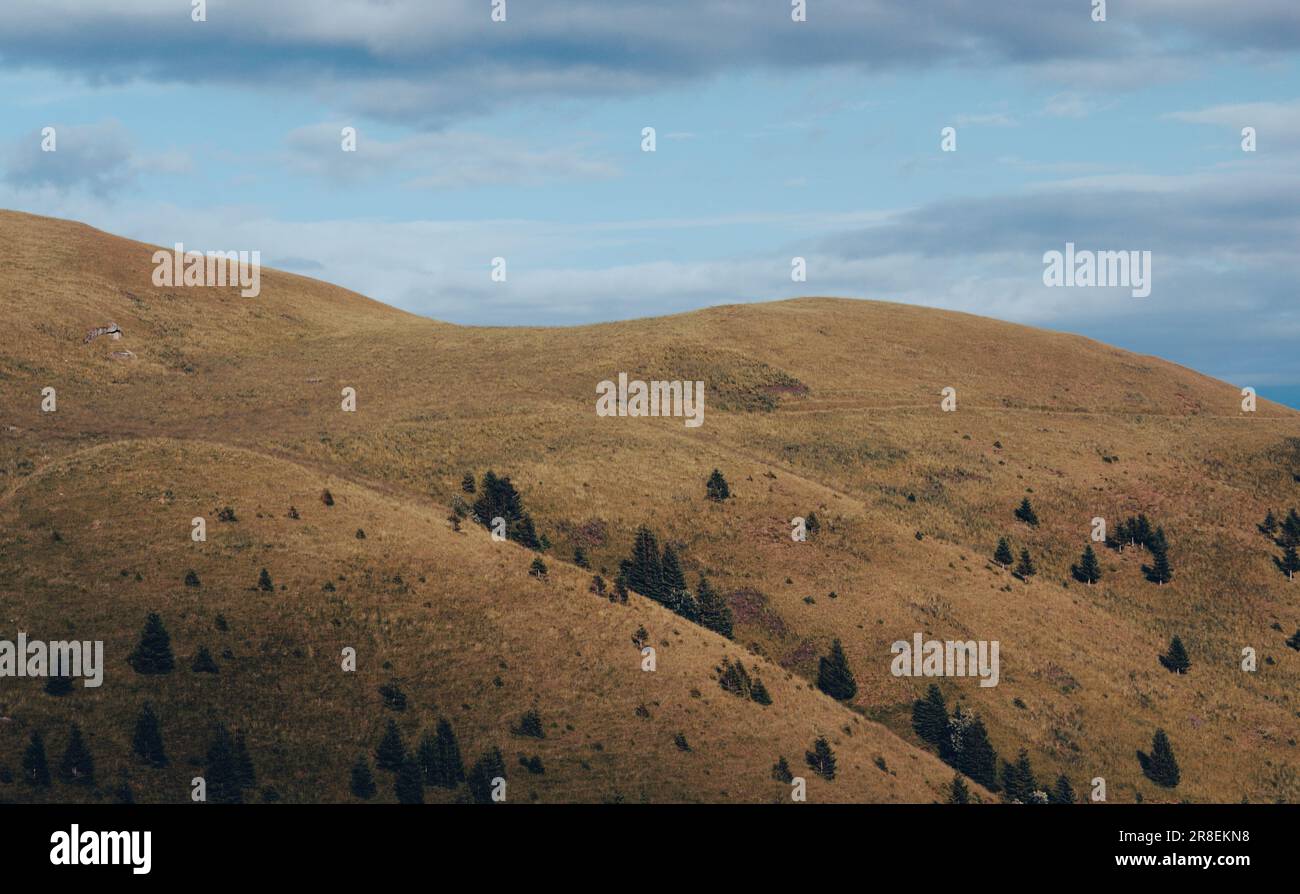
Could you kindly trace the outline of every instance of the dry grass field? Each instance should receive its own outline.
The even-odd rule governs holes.
[[[1100,775],[1110,801],[1300,801],[1300,654],[1284,644],[1300,624],[1300,588],[1274,566],[1280,550],[1255,528],[1266,513],[1300,505],[1300,414],[1266,401],[1244,414],[1238,386],[1085,339],[966,315],[879,302],[813,298],[566,329],[457,327],[407,314],[330,285],[267,269],[257,299],[226,289],[153,287],[152,248],[72,223],[0,211],[0,637],[105,640],[105,685],[51,697],[37,680],[0,678],[1,800],[110,800],[124,779],[140,801],[185,801],[215,722],[244,732],[263,788],[286,801],[349,801],[348,770],[395,718],[409,744],[444,717],[456,728],[467,763],[495,745],[506,757],[511,801],[789,801],[788,787],[770,777],[780,755],[809,780],[809,801],[941,801],[954,774],[911,731],[910,706],[932,680],[892,676],[890,643],[913,636],[1000,641],[1001,683],[986,689],[970,678],[936,680],[948,701],[978,712],[1002,758],[1026,748],[1041,783],[1065,774],[1081,794]],[[691,585],[704,571],[737,616],[732,642],[635,595],[623,606],[587,592],[593,572],[612,580],[643,523],[677,547]],[[528,575],[533,552],[448,518],[466,472],[509,474],[549,546],[547,582]],[[705,381],[705,424],[689,429],[680,418],[598,418],[595,384],[623,372],[633,378]],[[1111,525],[1140,512],[1166,531],[1175,578],[1164,586],[1144,579],[1145,551],[1098,549],[1104,577],[1091,587],[1070,578],[1098,515]],[[42,730],[55,765],[75,718],[96,758],[97,785],[32,790],[17,771],[31,730]],[[125,662],[149,610],[164,617],[179,664],[169,676],[139,676]],[[173,766],[149,770],[131,756],[131,726],[145,699],[157,706]],[[816,690],[817,663],[835,638],[843,643],[859,692],[846,706]],[[1160,789],[1143,776],[1136,757],[1159,727],[1167,731],[1183,774],[1177,789]],[[767,707],[724,693],[716,678],[723,656],[743,659],[772,692]],[[1000,536],[1031,552],[1040,573],[1024,583],[990,561]],[[828,783],[807,770],[802,756],[819,734],[832,741],[841,771]],[[1188,646],[1191,672],[1171,675],[1157,660],[1175,634]],[[823,526],[807,543],[791,541],[791,519],[815,511]],[[546,727],[542,740],[513,734],[512,725],[534,708]],[[705,481],[717,467],[734,495],[721,504],[705,499]],[[385,708],[378,687],[395,680],[410,699],[404,712]],[[192,674],[189,660],[201,645],[218,658],[219,675]],[[644,626],[659,667],[644,673],[633,635]],[[113,321],[125,337],[82,344],[86,330]],[[1027,496],[1042,523],[1032,529],[1012,516]],[[207,543],[190,541],[192,517],[207,519]],[[342,388],[356,388],[357,412],[340,411]],[[940,411],[943,387],[957,389],[957,411]],[[341,649],[357,649],[357,672],[340,669]],[[41,412],[44,387],[57,389],[57,411]],[[391,774],[379,772],[380,800],[392,800]],[[1245,647],[1258,652],[1257,671],[1240,669]],[[589,555],[591,571],[570,563],[576,545]],[[530,773],[518,759],[537,755],[546,772]],[[464,799],[465,793],[430,789],[428,799]],[[265,567],[276,590],[256,588]]]

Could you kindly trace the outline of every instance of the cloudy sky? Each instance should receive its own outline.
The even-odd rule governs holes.
[[[807,0],[806,22],[792,21],[792,0],[505,0],[505,21],[492,21],[501,0],[209,0],[204,21],[194,21],[192,0],[6,0],[0,7],[0,206],[71,218],[145,241],[204,249],[260,249],[265,263],[338,283],[417,313],[468,324],[569,324],[675,312],[708,305],[814,294],[877,298],[950,308],[1083,334],[1171,359],[1300,406],[1300,289],[1300,1],[1279,0],[1115,0],[1099,23],[1089,0]],[[1123,289],[1046,288],[1042,255],[1070,242],[1082,249],[1153,252],[1153,292],[1142,299]],[[791,282],[791,258],[807,259],[807,283]],[[42,128],[57,128],[57,152],[41,152]],[[342,128],[357,129],[357,152],[341,151]],[[506,282],[490,280],[492,258],[506,258]],[[942,151],[942,128],[956,128],[956,152]],[[1242,151],[1242,128],[1256,130],[1257,152]],[[644,127],[655,128],[656,151],[642,151]]]

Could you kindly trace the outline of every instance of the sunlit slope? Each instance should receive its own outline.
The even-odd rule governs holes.
[[[960,700],[983,715],[1000,755],[1028,749],[1041,780],[1067,773],[1079,791],[1096,775],[1107,778],[1111,799],[1300,800],[1296,749],[1298,656],[1282,643],[1300,624],[1297,591],[1273,565],[1280,551],[1254,528],[1266,512],[1300,505],[1300,414],[1261,400],[1257,413],[1242,413],[1239,387],[1081,338],[966,315],[877,302],[819,299],[721,307],[675,316],[567,329],[458,327],[410,316],[332,286],[266,270],[258,299],[200,289],[154,290],[150,248],[60,221],[0,213],[0,233],[13,244],[0,260],[0,319],[15,336],[0,343],[1,494],[61,455],[109,440],[163,436],[222,443],[293,461],[444,517],[466,471],[510,474],[552,548],[545,557],[554,568],[582,544],[596,570],[612,577],[642,523],[679,547],[691,585],[702,570],[728,595],[737,614],[736,640],[809,681],[833,638],[842,640],[860,687],[854,707],[909,738],[908,708],[929,682],[891,676],[889,644],[913,635],[1001,641],[1003,670],[1000,686],[981,690],[973,680],[938,680],[950,704]],[[595,385],[621,372],[643,379],[699,379],[706,383],[705,423],[693,430],[680,419],[598,418]],[[1166,530],[1176,577],[1165,587],[1144,580],[1145,552],[1100,550],[1104,579],[1089,589],[1069,576],[1098,516],[1111,525],[1141,511]],[[1179,789],[1163,792],[1142,778],[1135,756],[1159,726],[1168,732],[1185,774]],[[1030,551],[1040,573],[1027,585],[988,564],[999,535]],[[1176,633],[1192,654],[1191,674],[1172,676],[1156,660]],[[824,530],[806,544],[790,541],[790,520],[816,510]],[[715,467],[725,472],[734,497],[721,505],[705,500],[704,481]],[[126,331],[121,342],[80,343],[84,330],[113,320]],[[1031,529],[1011,516],[1021,498],[1030,497],[1042,523]],[[58,388],[58,412],[40,413],[41,387]],[[939,391],[956,388],[957,411],[942,412]],[[1257,650],[1258,671],[1240,669],[1243,647]],[[357,389],[356,413],[339,409],[345,387]],[[110,359],[121,348],[136,353],[133,362]]]

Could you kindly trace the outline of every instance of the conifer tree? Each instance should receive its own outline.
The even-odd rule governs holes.
[[[415,762],[420,769],[425,783],[432,784],[437,772],[437,750],[436,741],[433,735],[426,731],[422,736],[416,749]]]
[[[385,733],[375,753],[377,767],[384,770],[397,771],[405,761],[406,757],[406,751],[402,741],[400,731],[395,721],[389,719]]]
[[[232,752],[234,766],[237,782],[241,788],[253,788],[256,784],[256,772],[246,742],[244,732],[240,729],[235,735]]]
[[[59,697],[67,695],[71,693],[73,689],[72,680],[68,674],[59,672],[52,667],[50,676],[47,679],[44,688],[45,693],[54,696]]]
[[[506,767],[499,748],[493,747],[476,762],[470,770],[467,779],[470,792],[475,802],[484,804],[491,803],[494,789],[493,779],[506,779]]]
[[[1157,531],[1158,537],[1152,539],[1147,545],[1153,556],[1152,564],[1146,569],[1148,581],[1162,585],[1172,580],[1172,569],[1168,558],[1167,549],[1161,532]]]
[[[1289,638],[1285,641],[1287,646],[1295,650],[1300,651],[1300,628],[1297,628],[1296,632]]]
[[[1074,791],[1067,777],[1062,773],[1058,778],[1049,799],[1051,803],[1058,804],[1073,804],[1076,800]]]
[[[1300,543],[1300,516],[1295,508],[1291,508],[1282,524],[1282,546],[1293,546]]]
[[[788,785],[793,781],[793,774],[787,760],[784,756],[780,756],[778,761],[773,765],[772,774],[773,779]]]
[[[175,662],[170,643],[170,637],[159,615],[155,612],[149,612],[139,642],[127,659],[136,672],[142,674],[168,674],[174,667]]]
[[[160,768],[168,766],[168,759],[165,753],[158,719],[150,703],[145,701],[136,722],[132,741],[134,753],[152,767]]]
[[[1276,532],[1278,525],[1276,518],[1271,508],[1267,513],[1263,522],[1259,527],[1260,531],[1265,534],[1271,536]]]
[[[729,487],[721,471],[715,468],[709,478],[706,487],[707,497],[711,500],[718,502],[724,501],[730,497],[730,492]]]
[[[825,779],[832,780],[836,773],[836,759],[833,751],[826,737],[818,737],[815,741],[813,750],[806,752],[805,757],[808,766]]]
[[[662,562],[657,540],[653,532],[647,526],[640,526],[636,534],[631,560],[624,560],[621,566],[622,573],[626,586],[642,595],[662,603],[664,599]]]
[[[25,777],[34,787],[45,788],[50,786],[51,781],[43,738],[39,731],[34,730],[31,734],[28,746],[24,752],[22,763]]]
[[[951,785],[948,803],[953,804],[966,804],[970,803],[970,792],[960,773],[954,774]]]
[[[1180,780],[1180,772],[1167,736],[1162,729],[1157,729],[1154,736],[1150,755],[1144,755],[1139,751],[1139,759],[1145,775],[1158,785],[1168,788],[1176,787]]]
[[[993,557],[994,562],[1003,567],[1010,567],[1014,561],[1014,557],[1006,537],[1001,537],[999,541]]]
[[[1026,581],[1031,577],[1036,574],[1036,568],[1033,563],[1027,549],[1022,549],[1019,561],[1013,573],[1017,577]]]
[[[260,571],[257,585],[259,590],[266,592],[270,592],[274,590],[274,585],[267,569],[263,567]]]
[[[751,690],[750,697],[755,703],[766,706],[772,704],[772,700],[770,694],[761,680],[755,678]]]
[[[1020,505],[1015,511],[1015,517],[1031,526],[1037,526],[1039,521],[1029,499],[1025,497]]]
[[[1015,765],[1003,761],[1002,774],[1003,798],[1009,802],[1025,804],[1030,803],[1037,788],[1037,784],[1026,749],[1020,749]]]
[[[184,580],[184,584],[188,587],[196,588],[200,586],[200,581],[196,572],[192,569],[187,571]]]
[[[219,668],[206,646],[199,648],[191,663],[191,671],[197,673],[210,673],[214,674],[219,673]]]
[[[975,717],[967,724],[961,725],[959,741],[950,746],[953,752],[953,766],[969,778],[991,789],[996,788],[997,755],[988,739],[987,731],[981,719]]]
[[[532,576],[542,580],[546,580],[548,573],[548,569],[545,563],[539,556],[534,558],[530,566],[529,573]]]
[[[913,705],[912,720],[913,729],[922,740],[937,747],[941,747],[949,733],[948,713],[945,701],[938,685],[931,683],[924,698],[916,700]]]
[[[589,569],[590,563],[585,550],[580,544],[574,548],[573,559],[573,563],[580,568]]]
[[[207,800],[211,803],[227,804],[242,803],[243,799],[239,778],[239,770],[233,744],[227,729],[222,725],[216,729],[213,740],[207,752],[204,772],[207,794]]]
[[[1297,554],[1297,548],[1294,544],[1286,547],[1284,554],[1279,563],[1281,569],[1287,576],[1288,580],[1294,580],[1295,574],[1300,571],[1300,555]]]
[[[394,792],[399,804],[424,804],[423,778],[421,770],[417,763],[413,760],[405,760],[398,769],[394,782]]]
[[[830,655],[820,658],[817,685],[821,691],[837,700],[843,701],[852,699],[857,694],[857,685],[840,642],[837,638],[832,644]]]
[[[661,563],[661,576],[662,600],[666,606],[680,614],[685,614],[682,610],[683,594],[687,594],[686,580],[676,553],[671,544],[667,544],[664,548]]]
[[[820,531],[820,521],[815,512],[813,511],[808,513],[805,519],[805,528],[808,538],[814,538]]]
[[[476,486],[474,477],[471,472],[466,472],[462,478],[461,487],[463,492],[467,494],[474,494],[476,491]]]
[[[628,587],[626,578],[622,572],[616,578],[612,601],[616,601],[620,604],[626,604],[628,601]]]
[[[433,774],[428,777],[429,784],[452,790],[465,780],[466,774],[457,739],[449,722],[445,719],[439,719],[435,741],[436,755]]]
[[[1076,580],[1086,583],[1091,586],[1101,578],[1101,569],[1093,548],[1090,544],[1085,547],[1079,564],[1072,566],[1072,573]]]
[[[705,576],[701,573],[697,590],[697,598],[699,620],[702,626],[728,638],[733,636],[733,617],[731,609],[723,597],[714,590]]]
[[[59,766],[59,777],[65,782],[87,786],[94,785],[94,761],[84,741],[79,726],[73,722],[70,731],[69,741]]]
[[[377,788],[368,761],[364,755],[359,755],[351,771],[350,790],[355,797],[365,800],[372,798],[376,794]]]
[[[1160,663],[1168,670],[1174,673],[1185,674],[1190,668],[1190,661],[1181,639],[1175,635],[1172,639],[1165,655],[1160,656]]]

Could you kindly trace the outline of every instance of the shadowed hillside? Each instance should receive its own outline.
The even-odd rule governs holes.
[[[1026,750],[1042,787],[1064,773],[1078,793],[1103,776],[1110,800],[1300,800],[1296,731],[1300,654],[1284,644],[1300,624],[1297,589],[1275,565],[1282,548],[1255,525],[1300,503],[1300,414],[1267,402],[1243,414],[1239,387],[1085,339],[961,314],[877,302],[806,299],[567,329],[458,327],[412,316],[335,287],[267,269],[257,299],[220,289],[153,287],[151,248],[64,221],[0,212],[0,414],[0,606],[12,637],[105,639],[109,663],[103,688],[50,697],[35,680],[0,679],[0,766],[17,772],[31,730],[44,730],[54,764],[76,717],[101,768],[94,792],[59,784],[47,793],[0,781],[0,799],[107,799],[125,772],[138,800],[181,800],[215,722],[244,731],[263,786],[290,800],[347,800],[347,771],[396,718],[410,746],[441,717],[453,722],[468,764],[493,745],[502,748],[514,800],[781,801],[789,792],[769,771],[780,756],[809,781],[809,800],[943,800],[952,774],[911,729],[912,703],[935,681],[948,702],[979,714],[1001,758]],[[736,619],[731,642],[634,593],[625,606],[587,592],[593,573],[613,582],[642,524],[675,549],[690,587],[705,573]],[[890,643],[914,635],[1001,642],[1000,685],[892,676]],[[688,429],[681,418],[598,418],[595,384],[623,372],[633,378],[704,381],[705,424]],[[549,582],[528,574],[535,552],[496,541],[464,514],[463,476],[510,475],[542,537]],[[1071,575],[1098,516],[1115,526],[1140,513],[1164,530],[1173,576],[1165,585],[1148,581],[1149,549],[1096,547],[1102,579],[1090,587]],[[124,662],[150,609],[164,617],[178,655],[172,675],[142,677]],[[174,769],[145,770],[131,759],[131,723],[146,698],[158,707]],[[840,705],[811,685],[833,640],[841,640],[858,692]],[[1165,729],[1183,773],[1177,789],[1162,789],[1144,777],[1136,757]],[[724,692],[717,679],[723,658],[742,659],[772,693],[767,707]],[[1000,537],[1030,552],[1038,573],[1022,581],[991,560]],[[817,735],[832,741],[841,773],[823,782],[802,761]],[[1177,634],[1192,668],[1174,675],[1157,660]],[[218,676],[192,674],[189,658],[203,644],[217,657]],[[805,543],[791,540],[791,519],[815,513],[821,526]],[[726,475],[732,498],[709,501],[704,486],[714,468]],[[385,709],[379,687],[395,681],[409,698],[405,711]],[[546,737],[512,735],[511,726],[535,708]],[[642,672],[637,627],[658,650],[658,670]],[[110,321],[122,327],[121,340],[82,338]],[[1031,527],[1012,513],[1028,497],[1040,522]],[[357,673],[340,671],[343,647],[358,648]],[[193,516],[207,519],[207,543],[189,540]],[[356,388],[356,412],[340,411],[341,389]],[[40,411],[44,387],[57,389],[57,412]],[[940,410],[942,388],[956,388],[957,411]],[[1241,670],[1244,647],[1257,651],[1258,670]],[[391,773],[377,772],[381,797],[391,798]],[[519,757],[540,757],[543,774],[521,767]],[[275,589],[257,589],[265,567]]]

